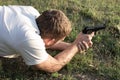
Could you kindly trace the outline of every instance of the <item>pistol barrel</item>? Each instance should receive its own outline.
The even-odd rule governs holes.
[[[86,27],[81,31],[85,34],[89,34],[93,32],[95,32],[99,30],[105,29],[107,27],[103,26],[98,26],[96,27]]]

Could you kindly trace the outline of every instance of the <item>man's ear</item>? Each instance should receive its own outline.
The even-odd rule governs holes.
[[[46,46],[49,46],[55,43],[55,39],[53,38],[54,39],[47,38],[45,39],[43,39],[45,43]]]
[[[54,44],[55,43],[55,39],[48,39],[47,44],[48,45]]]

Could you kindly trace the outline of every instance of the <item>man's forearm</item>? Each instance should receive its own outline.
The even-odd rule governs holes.
[[[78,48],[76,44],[71,44],[69,47],[62,52],[56,55],[54,58],[56,58],[63,66],[69,62],[70,62],[70,61],[73,57],[78,51]]]
[[[72,43],[62,42],[63,41],[59,42],[48,48],[48,49],[57,50],[64,50],[68,48],[71,44]]]

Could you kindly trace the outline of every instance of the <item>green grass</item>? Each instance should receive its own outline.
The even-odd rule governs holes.
[[[25,65],[21,58],[15,59],[1,59],[0,62],[0,80],[119,80],[120,78],[120,0],[0,0],[0,5],[31,5],[38,9],[40,13],[45,10],[48,9],[59,9],[63,11],[69,18],[72,22],[73,30],[69,36],[65,39],[65,41],[72,42],[75,38],[78,33],[85,27],[83,26],[96,26],[101,25],[105,23],[107,26],[106,30],[101,31],[97,33],[95,37],[93,39],[94,44],[92,48],[91,48],[86,52],[86,55],[78,54],[74,57],[70,63],[66,65],[63,69],[58,72],[50,74],[51,73],[46,73],[42,71],[36,71]],[[57,51],[54,51],[53,54],[57,54]]]

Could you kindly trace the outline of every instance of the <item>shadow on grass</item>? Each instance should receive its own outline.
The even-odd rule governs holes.
[[[34,80],[36,78],[43,79],[41,78],[45,79],[48,78],[46,77],[50,75],[49,74],[42,71],[33,70],[32,68],[26,65],[25,64],[23,61],[24,60],[20,57],[18,58],[9,59],[7,58],[0,58],[0,80],[17,80],[15,79],[20,80],[25,80],[23,79],[27,80],[25,79],[30,80]]]
[[[76,75],[72,74],[69,74],[71,73],[67,72],[66,67],[61,70],[59,74],[59,72],[53,73],[47,73],[43,71],[38,70],[34,70],[29,66],[28,66],[24,63],[22,58],[20,57],[16,58],[10,58],[12,59],[4,58],[0,58],[0,80],[62,80],[60,79],[65,80],[73,80],[73,76],[72,76],[70,75],[74,75],[74,77],[79,78],[79,80],[81,76]]]
[[[87,74],[85,73],[73,70],[68,70],[67,68],[67,64],[61,71],[54,73],[48,73],[38,70],[40,71],[34,70],[30,67],[26,65],[25,64],[23,61],[24,60],[20,57],[18,58],[9,59],[7,58],[0,58],[0,80],[97,80],[95,79],[100,80],[100,79],[105,80],[107,80],[101,76],[100,78],[100,76],[98,77],[95,75],[94,71],[91,73],[90,74],[88,69]]]

